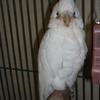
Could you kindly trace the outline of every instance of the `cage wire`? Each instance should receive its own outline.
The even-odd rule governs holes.
[[[94,6],[95,10],[96,16],[96,21],[99,25],[100,23],[100,10],[97,9],[100,9],[100,5],[99,7],[100,3],[100,1],[99,0],[95,0],[95,8]]]
[[[37,57],[39,45],[44,34],[47,28],[47,26],[53,6],[59,0],[0,0],[0,100],[39,100],[38,81],[38,74]],[[93,22],[94,4],[94,0],[75,0],[80,10],[84,23],[84,28],[86,32],[87,36],[87,43],[89,50],[87,56],[82,72],[79,73],[75,86],[74,95],[74,97],[70,97],[70,100],[100,100],[100,86],[98,85],[93,85],[91,80],[91,76],[92,56],[92,36]],[[89,19],[87,23],[87,18],[89,14],[90,21]],[[96,11],[100,11],[98,7]]]

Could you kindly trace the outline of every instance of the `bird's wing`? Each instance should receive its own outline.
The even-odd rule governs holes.
[[[62,34],[57,31],[57,30],[55,31],[51,29],[49,29],[45,35],[42,41],[40,46],[38,59],[39,67],[39,77],[40,91],[40,95],[42,99],[43,95],[45,95],[45,98],[49,96],[52,92],[54,89],[53,90],[51,86],[50,86],[59,66],[60,66],[61,59],[61,55],[62,47],[61,49],[62,44],[62,40],[63,40],[61,35]]]
[[[77,74],[81,67],[80,63],[81,61],[81,56],[80,58],[81,54],[81,49],[79,44],[77,40],[73,37],[73,39],[67,39],[67,41],[65,41],[65,45],[62,47],[64,47],[63,50],[63,57],[62,64],[61,68],[59,68],[55,78],[53,82],[53,87],[58,90],[63,90],[67,87],[65,86],[68,85],[68,87],[72,87],[73,84],[76,78]]]

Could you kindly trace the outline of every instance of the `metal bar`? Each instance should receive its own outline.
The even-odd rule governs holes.
[[[83,67],[83,78],[82,79],[83,79],[82,86],[83,86],[83,100],[85,100],[87,98],[85,97],[85,76],[84,76],[84,73],[85,73],[85,67]],[[81,5],[82,5],[82,18],[83,18],[84,26],[85,26],[85,0],[82,0],[82,4]],[[85,27],[84,28],[85,28]]]
[[[93,24],[94,24],[93,19],[94,7],[94,0],[91,0],[91,25],[92,23],[91,33],[93,33]],[[90,87],[91,91],[90,93],[91,95],[91,100],[93,100],[93,89],[92,76],[91,78],[90,85],[91,89]],[[92,58],[92,57],[93,51],[92,53],[93,49],[92,51],[93,47],[93,45],[91,45],[91,53],[90,51],[91,55],[91,59]],[[92,39],[91,44],[93,40],[93,34],[92,35]],[[91,69],[92,67],[92,62],[91,64]],[[91,60],[91,61],[92,61],[93,60]]]
[[[35,23],[36,35],[38,47],[39,47],[39,37],[38,32],[38,28],[37,15],[37,9],[36,4],[36,0],[33,0],[34,12],[34,19]]]
[[[82,0],[82,19],[83,19],[84,25],[85,26],[85,0]],[[85,27],[84,28],[85,28]]]
[[[4,100],[6,100],[5,91],[4,90],[3,79],[2,80],[1,68],[0,70],[0,78],[2,91]],[[0,43],[2,43],[1,38],[1,31],[0,34]],[[0,48],[2,54],[2,46],[1,45],[3,44],[0,44],[1,47]],[[3,59],[3,53],[2,56],[2,63],[3,61],[4,57]],[[4,68],[3,67],[3,69],[4,69]]]
[[[94,12],[94,0],[91,0],[91,18],[92,30],[90,31],[94,32],[93,31],[94,20],[93,16]],[[92,39],[93,39],[93,38],[92,37]]]
[[[26,64],[27,71],[29,68],[28,55],[27,51],[26,40],[25,34],[25,30],[24,26],[25,28],[24,24],[24,20],[23,23],[23,33],[24,45],[25,54]],[[29,89],[30,93],[30,99],[32,100],[32,93],[31,89],[30,80],[29,72],[27,72],[28,82]],[[21,7],[22,5],[22,0],[21,1]],[[23,11],[22,10],[22,15],[23,15]],[[22,17],[23,17],[23,16],[22,16]]]
[[[15,70],[17,68],[16,57],[15,53],[14,42],[12,29],[11,18],[10,11],[9,7],[8,0],[6,0],[7,4],[8,13],[9,23],[11,36],[12,48],[13,52],[14,62]],[[20,100],[21,100],[21,95],[19,83],[18,74],[16,70],[15,71],[17,82],[18,91]],[[13,84],[14,97],[15,96],[16,96],[15,93],[15,89]],[[16,98],[17,97],[15,97],[15,98]]]
[[[15,0],[13,0],[13,6],[14,12],[15,24],[16,28],[17,40],[19,53],[20,65],[23,66],[21,64],[22,60],[21,56],[21,52],[19,40],[19,36],[18,33],[19,35],[18,28],[17,18],[16,11],[16,7]],[[17,67],[16,62],[15,64],[15,70],[16,70],[15,73],[16,71],[17,80],[18,87],[19,99],[22,100],[20,87],[19,84],[18,73],[16,69],[18,68]],[[23,77],[22,79],[22,80],[24,84]]]
[[[23,17],[22,0],[19,0],[19,4],[20,4],[20,11],[21,11],[21,22],[22,22],[22,30],[23,32],[22,33],[23,33],[23,39],[24,39],[24,49],[25,51],[24,52],[25,52],[25,58],[26,58],[26,66],[28,66],[27,48],[26,47],[25,27],[24,27],[24,19],[23,18],[25,18]],[[29,80],[29,72],[27,72],[27,77],[28,77],[28,80]],[[25,98],[27,100],[27,95],[25,95]],[[29,82],[29,81],[28,81]],[[25,91],[25,90],[24,90]],[[26,92],[25,93],[26,93]]]
[[[34,61],[33,63],[34,59],[32,56],[33,55],[34,56],[32,45],[32,36],[31,23],[30,15],[29,8],[29,4],[28,0],[26,0],[27,8],[27,14],[28,20],[28,24],[29,28],[28,26],[29,32],[29,37],[31,50],[31,54],[32,62],[32,67],[34,71],[34,66],[35,68],[34,63]],[[35,95],[36,100],[39,100],[38,85],[36,84],[38,84],[36,74],[35,76],[35,71],[33,74],[35,88],[35,93],[36,97]],[[35,14],[35,19],[36,17],[35,22],[37,26],[37,14],[35,10],[36,16]],[[36,33],[37,31],[36,35],[37,34],[38,37],[38,28],[36,25]],[[38,47],[39,45],[39,37],[36,38],[38,39],[37,41],[38,43]],[[37,8],[33,9],[36,10],[36,9]],[[36,7],[36,6],[35,5],[35,7]]]
[[[83,84],[82,82],[83,88],[83,100],[85,100],[85,79],[83,75]],[[84,72],[83,71],[83,73],[84,73]]]
[[[41,0],[41,6],[42,18],[42,22],[43,28],[43,32],[45,32],[45,25],[44,12],[44,5],[43,0]]]
[[[77,81],[76,79],[75,90],[75,95],[76,93],[75,97],[75,100],[78,100],[78,86]]]
[[[91,93],[90,91],[91,96],[91,100],[93,100],[93,84],[91,79],[90,83],[91,91],[90,89]]]
[[[24,70],[22,66],[24,65],[22,65],[22,61],[21,50],[20,44],[19,40],[20,42],[19,38],[19,34],[20,34],[18,30],[18,24],[16,11],[16,7],[15,0],[13,0],[13,5],[14,11],[14,15],[16,28],[17,37],[18,49],[19,53],[19,57],[20,61],[19,59],[20,63],[21,69],[15,68],[14,70],[18,71],[16,70],[21,71],[22,81],[22,83],[24,87],[24,93],[25,91],[25,86],[24,82],[25,84],[24,76],[23,72]],[[21,100],[22,96],[21,98],[21,93],[19,91],[20,96],[19,94],[20,98],[20,100]],[[24,71],[29,71],[27,70],[26,70]],[[23,94],[26,95],[26,93]],[[20,91],[20,88],[19,89]]]
[[[19,71],[23,71],[27,72],[25,71],[32,72],[38,73],[38,71],[36,70],[32,70],[22,69],[16,68],[18,69],[14,68],[11,69],[7,67],[5,69],[7,70],[14,70]],[[4,68],[5,67],[0,66],[0,69],[4,69]]]
[[[11,18],[9,6],[8,0],[6,0],[7,6],[8,17],[9,21],[9,25],[11,38],[11,44],[12,42],[11,46],[12,44],[13,55],[14,59],[14,63],[15,67],[17,67],[16,62],[15,52],[14,45],[13,34],[12,29]],[[16,100],[16,95],[15,90],[13,77],[12,70],[11,70],[10,71],[10,73],[12,82],[12,86],[13,90],[14,98]],[[16,72],[17,80],[17,84],[18,82],[18,74]],[[11,65],[11,63],[11,61],[9,61],[10,63],[9,65]],[[8,66],[10,67],[10,70],[11,68],[11,66]],[[19,86],[19,84],[16,85]],[[10,57],[9,59],[10,60]]]
[[[0,69],[0,78],[2,91],[4,100],[6,100],[6,97],[4,89],[3,81],[1,71]]]
[[[37,12],[37,5],[36,7],[37,3],[36,5],[36,0],[33,0],[34,11],[34,15],[35,27],[36,33],[35,31],[36,35],[37,45],[39,49],[39,43],[40,43],[38,31],[38,25]],[[36,88],[35,89],[36,99],[39,100],[39,88],[38,87],[39,85],[37,81],[38,74],[37,76],[35,72],[33,73],[34,77],[35,86]],[[34,65],[34,67],[33,66],[34,69],[32,70],[37,70],[35,68],[35,64],[34,64],[35,60],[35,55],[33,51],[32,52],[32,56],[33,54],[32,59],[32,65]],[[32,42],[32,41],[31,40],[31,42]],[[38,72],[37,71],[37,73],[38,73]]]
[[[29,40],[30,40],[30,48],[31,48],[31,59],[32,59],[32,67],[34,71],[34,62],[33,62],[34,60],[32,56],[33,54],[32,54],[33,48],[32,48],[32,30],[31,30],[31,20],[30,20],[29,3],[28,0],[26,0],[27,16],[28,17]],[[35,92],[38,92],[36,90],[38,90],[37,86],[36,85],[34,81],[34,84],[36,89],[35,89]],[[31,91],[31,86],[29,85],[30,88],[30,92],[31,92],[31,99],[32,99],[32,91]],[[37,98],[38,98],[38,93],[35,93],[36,96],[37,97],[36,99],[38,100]],[[33,74],[33,78],[35,78],[34,74]],[[27,69],[30,69],[27,67]],[[30,78],[30,77],[29,77]],[[29,80],[30,80],[30,79]]]
[[[9,53],[8,46],[7,35],[5,34],[7,34],[5,22],[4,15],[3,4],[2,0],[1,1],[0,5],[1,4],[0,8],[1,6],[1,13],[3,24],[4,32],[6,44],[7,54],[8,60],[9,58]],[[8,99],[11,100],[10,93],[10,89],[9,88],[7,75],[6,71],[5,66],[4,53],[2,45],[2,39],[1,41],[1,52],[3,61],[4,69],[5,77],[7,88],[8,95]],[[1,32],[0,34],[1,36]]]

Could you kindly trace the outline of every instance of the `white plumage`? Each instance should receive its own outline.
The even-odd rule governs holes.
[[[60,0],[55,6],[51,15],[50,21],[48,27],[49,28],[45,34],[40,45],[39,53],[38,55],[39,73],[39,82],[40,96],[40,100],[46,100],[49,95],[55,90],[63,90],[67,87],[72,88],[73,85],[76,79],[78,73],[82,66],[84,62],[85,56],[86,58],[87,49],[85,41],[85,34],[83,30],[83,23],[80,15],[78,9],[73,0]],[[58,11],[60,16],[61,15],[63,14],[61,13],[68,12],[69,15],[74,14],[75,18],[72,18],[72,19],[69,24],[69,26],[66,26],[63,21],[59,18],[58,17]]]

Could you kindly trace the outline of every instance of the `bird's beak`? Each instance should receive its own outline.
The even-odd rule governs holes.
[[[60,19],[63,21],[64,25],[68,27],[71,22],[75,17],[75,16],[67,14],[63,14],[65,15],[60,16]]]
[[[63,17],[63,21],[66,26],[68,27],[72,19],[72,16],[68,15],[64,15]]]

